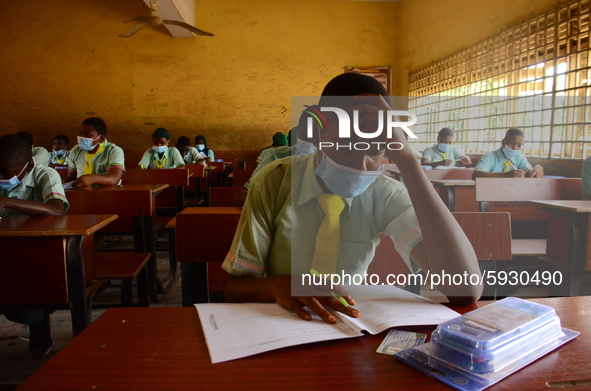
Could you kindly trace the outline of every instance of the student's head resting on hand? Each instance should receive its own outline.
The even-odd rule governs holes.
[[[337,115],[331,112],[322,111],[326,119],[326,126],[321,129],[319,123],[315,122],[315,145],[322,147],[318,150],[316,162],[317,167],[316,174],[324,189],[345,198],[353,197],[363,192],[380,174],[385,152],[386,133],[385,128],[379,137],[371,139],[358,138],[352,130],[350,139],[344,140],[339,138],[339,125]],[[319,103],[319,107],[336,107],[346,110],[353,107],[365,105],[369,103],[352,99],[358,95],[381,95],[388,106],[392,106],[390,98],[385,88],[374,78],[360,74],[352,73],[344,73],[331,80],[323,90]],[[346,149],[333,147],[323,148],[320,142],[337,144],[363,142],[383,142],[380,146],[370,143],[370,148],[366,150]],[[351,115],[351,123],[353,123],[353,116]]]
[[[16,177],[20,183],[33,168],[34,164],[32,156],[31,146],[27,140],[20,136],[15,134],[9,134],[0,137],[0,180],[10,180],[14,177]]]
[[[78,144],[81,149],[94,153],[105,139],[107,134],[107,128],[106,124],[102,119],[95,117],[91,117],[84,120],[82,123],[81,129],[78,136]]]

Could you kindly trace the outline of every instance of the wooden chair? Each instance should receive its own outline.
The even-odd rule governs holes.
[[[137,278],[138,300],[139,306],[147,307],[149,303],[147,272],[146,264],[152,255],[148,253],[136,253],[104,252],[95,254],[96,272],[96,280],[104,280],[121,279],[121,305],[124,307],[133,307],[133,302],[132,281]]]
[[[251,167],[244,169],[240,169],[234,168],[233,172],[232,181],[232,186],[238,186],[242,187],[251,177],[254,170],[252,167]]]

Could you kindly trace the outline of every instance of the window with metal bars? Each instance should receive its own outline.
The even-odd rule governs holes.
[[[455,142],[468,153],[481,154],[499,148],[501,140],[509,127],[518,127],[524,131],[526,138],[524,152],[527,156],[554,159],[583,159],[591,155],[591,60],[589,42],[589,23],[590,17],[589,0],[578,0],[558,7],[547,13],[409,75],[409,110],[415,113],[418,119],[415,129],[421,136],[412,146],[421,150],[433,144],[441,127],[451,127],[455,132]]]

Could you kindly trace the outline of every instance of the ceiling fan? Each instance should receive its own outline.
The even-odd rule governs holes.
[[[151,16],[139,16],[129,21],[123,23],[132,22],[140,22],[130,30],[123,34],[120,34],[119,37],[129,37],[131,36],[144,27],[149,24],[150,25],[157,26],[165,24],[174,25],[184,28],[198,35],[207,36],[213,36],[213,34],[206,32],[188,24],[180,21],[174,20],[164,20],[159,17],[158,12],[158,2],[155,0],[150,1]]]

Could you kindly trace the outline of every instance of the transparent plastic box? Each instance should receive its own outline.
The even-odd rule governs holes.
[[[494,372],[521,359],[525,359],[548,344],[555,343],[563,334],[560,322],[553,308],[517,298],[507,298],[443,323],[439,325],[432,335],[433,355],[461,368],[480,374]]]

